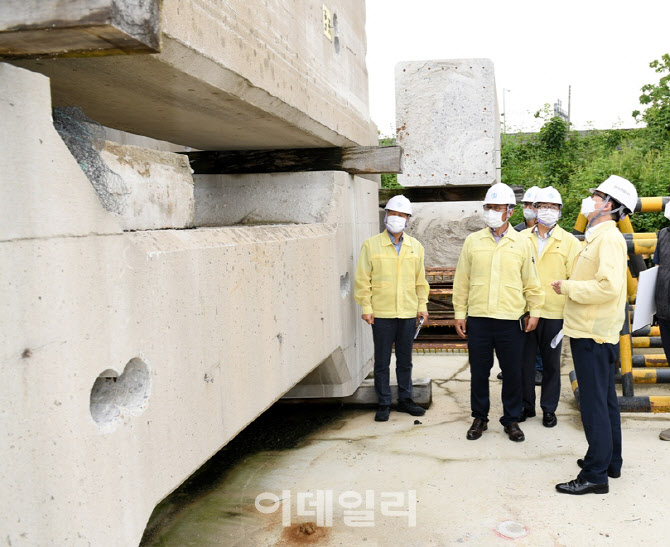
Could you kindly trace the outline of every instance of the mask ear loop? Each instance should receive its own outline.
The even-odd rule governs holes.
[[[606,199],[602,202],[602,206],[600,210],[596,216],[588,222],[587,227],[587,228],[590,227],[594,220],[598,218],[603,215],[602,210],[610,200],[611,196],[607,195]],[[611,214],[617,211],[609,211],[611,212],[607,214]]]

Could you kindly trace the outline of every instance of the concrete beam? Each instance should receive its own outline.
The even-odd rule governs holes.
[[[159,13],[159,0],[145,0],[141,2],[127,0],[69,0],[65,2],[46,2],[42,0],[4,0],[0,5],[0,57],[19,58],[54,56],[111,55],[134,53],[156,53],[160,50]]]
[[[11,61],[51,78],[53,106],[78,105],[88,117],[107,127],[202,150],[229,150],[377,145],[377,136],[369,117],[365,33],[365,4],[349,0],[328,1],[329,10],[337,15],[339,39],[332,42],[323,34],[322,5],[309,0],[279,0],[257,3],[240,0],[213,3],[208,0],[163,1],[161,8],[161,53],[153,55],[132,55]]]

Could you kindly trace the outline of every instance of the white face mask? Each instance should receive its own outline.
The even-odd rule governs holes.
[[[549,209],[545,210],[541,209],[538,209],[537,217],[539,222],[546,226],[550,227],[556,224],[560,216],[560,212],[555,210]]]
[[[503,225],[502,217],[503,213],[502,211],[497,211],[490,209],[492,210],[484,210],[484,220],[487,226],[493,229],[497,229]]]
[[[386,228],[389,232],[393,234],[397,234],[403,231],[407,224],[407,219],[395,215],[387,216],[385,224]]]
[[[670,220],[670,202],[668,202],[665,207],[664,211],[664,215],[666,219]]]
[[[536,214],[534,209],[530,208],[524,208],[523,211],[523,215],[526,220],[533,220],[536,218]]]
[[[592,213],[596,211],[596,202],[590,197],[582,199],[580,212],[584,217],[588,217]]]

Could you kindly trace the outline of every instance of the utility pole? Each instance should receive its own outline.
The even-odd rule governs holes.
[[[570,130],[570,125],[571,101],[571,85],[569,85],[568,102],[568,117],[567,121],[568,125],[568,130]]]

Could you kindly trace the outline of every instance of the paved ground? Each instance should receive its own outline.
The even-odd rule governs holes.
[[[521,424],[527,441],[517,444],[508,440],[496,418],[501,415],[500,382],[491,373],[492,411],[488,430],[479,441],[466,441],[465,434],[470,424],[468,356],[448,354],[415,356],[414,377],[433,377],[433,404],[417,425],[409,415],[392,412],[389,423],[374,423],[372,410],[343,409],[333,421],[311,433],[296,449],[258,452],[230,469],[221,484],[178,512],[152,543],[158,545],[362,545],[369,546],[494,545],[563,546],[640,544],[669,545],[670,442],[659,441],[658,432],[670,426],[670,415],[623,414],[624,465],[621,479],[610,479],[609,495],[568,496],[555,493],[554,484],[577,477],[576,459],[586,451],[586,443],[567,375],[570,369],[563,369],[562,400],[558,410],[558,426],[552,429],[543,428],[540,416]],[[355,527],[348,525],[338,496],[349,489],[364,498],[358,510],[364,510],[367,490],[373,527]],[[390,516],[380,503],[393,501],[385,492],[397,492],[407,497],[412,490],[416,492],[416,526],[410,526],[409,516]],[[299,508],[299,496],[315,495],[333,496],[332,511],[320,510],[310,516],[316,497],[309,497]],[[256,497],[264,491],[283,499],[279,503],[265,502],[277,510],[263,515],[255,506]],[[650,386],[647,392],[665,395],[670,386]],[[332,525],[320,526],[316,519],[332,516]]]

